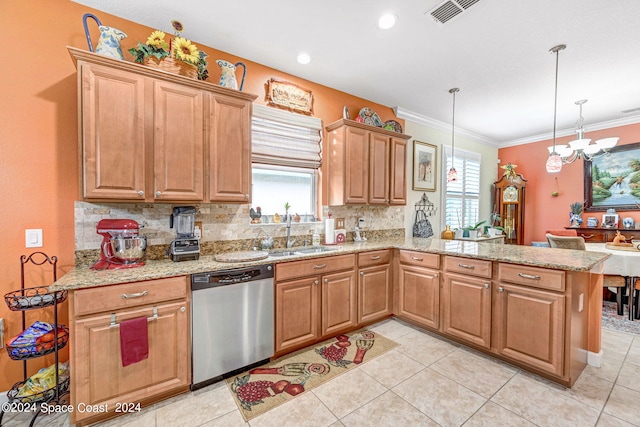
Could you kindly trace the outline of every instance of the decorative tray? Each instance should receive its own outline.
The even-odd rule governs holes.
[[[633,244],[629,243],[628,243],[621,245],[614,245],[610,243],[606,243],[605,246],[608,249],[615,250],[630,251],[639,252],[639,248],[638,250]]]
[[[56,388],[53,387],[38,393],[26,396],[17,396],[21,387],[27,382],[22,380],[21,382],[15,383],[12,387],[6,394],[9,402],[31,403],[44,402],[52,400],[56,397]],[[70,377],[66,374],[66,378],[61,376],[59,379],[60,381],[58,388],[58,397],[69,391]]]
[[[5,294],[5,301],[10,310],[17,311],[35,309],[53,305],[56,299],[59,304],[65,301],[67,297],[67,290],[53,292],[49,292],[47,287],[41,286],[39,287],[27,288]]]
[[[32,344],[25,344],[12,346],[7,343],[6,348],[9,357],[14,360],[24,360],[42,356],[55,352],[55,342],[54,331],[50,332],[52,339]],[[63,325],[58,325],[57,330],[58,328],[58,351],[67,345],[69,337],[69,331],[67,327]]]

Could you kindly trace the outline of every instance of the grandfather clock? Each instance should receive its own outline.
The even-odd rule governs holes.
[[[509,164],[500,167],[505,170],[500,180],[494,183],[495,206],[494,211],[500,215],[501,219],[500,224],[504,230],[506,244],[515,244],[522,245],[524,242],[524,206],[526,181],[521,174],[516,174],[515,169],[516,165]],[[493,225],[498,225],[496,220]]]

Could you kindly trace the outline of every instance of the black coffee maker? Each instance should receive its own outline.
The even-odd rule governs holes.
[[[198,260],[200,251],[199,239],[194,235],[196,207],[192,206],[179,206],[173,208],[173,212],[170,217],[170,228],[176,228],[177,237],[170,243],[169,254],[173,261]]]

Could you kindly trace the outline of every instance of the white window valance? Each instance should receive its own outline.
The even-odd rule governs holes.
[[[257,163],[308,168],[319,168],[322,163],[322,123],[321,119],[254,104],[252,122],[252,162]]]

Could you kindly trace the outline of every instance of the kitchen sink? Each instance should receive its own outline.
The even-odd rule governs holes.
[[[299,252],[293,251],[275,251],[270,253],[269,252],[269,256],[277,257],[281,257],[297,255],[299,254]]]
[[[330,252],[336,250],[335,248],[318,247],[314,247],[312,248],[308,248],[300,249],[296,250],[297,253],[304,254],[322,253],[326,252]]]

